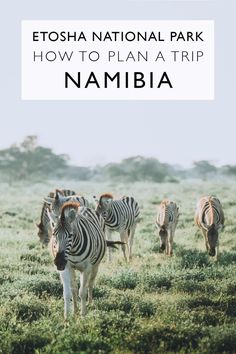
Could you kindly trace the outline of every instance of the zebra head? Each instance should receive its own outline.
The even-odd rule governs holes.
[[[164,252],[166,248],[167,241],[167,237],[168,235],[167,231],[165,227],[165,225],[161,225],[163,226],[160,226],[159,234],[160,238],[160,252]]]
[[[52,229],[51,246],[52,254],[54,259],[54,263],[59,271],[63,271],[67,263],[68,256],[70,252],[73,240],[73,224],[75,220],[78,211],[79,203],[72,202],[68,202],[63,205],[59,218],[55,221],[53,218],[53,214],[48,210],[49,215]]]
[[[110,193],[106,193],[106,194],[101,195],[98,201],[95,199],[96,197],[93,198],[97,201],[97,204],[96,210],[97,214],[102,216],[105,220],[107,218],[111,204],[112,200],[113,202],[113,197]]]
[[[214,257],[216,253],[216,249],[218,242],[218,231],[213,223],[212,225],[207,227],[206,237],[206,241],[208,252],[209,255],[213,257]]]
[[[37,229],[38,227],[38,232],[37,234],[42,245],[44,247],[48,245],[51,235],[50,231],[48,230],[42,222],[38,223],[36,223]]]
[[[63,191],[57,189],[54,196],[52,197],[48,197],[44,198],[44,202],[50,205],[51,211],[54,215],[54,218],[59,216],[62,209],[62,206],[71,199],[71,196],[65,196]]]
[[[49,206],[50,205],[44,202],[41,213],[40,222],[38,223],[36,223],[37,229],[38,227],[38,232],[37,234],[41,243],[43,247],[48,245],[51,235],[50,220],[48,216],[47,210]]]

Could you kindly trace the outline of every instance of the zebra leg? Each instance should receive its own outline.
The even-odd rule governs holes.
[[[64,319],[67,320],[69,316],[70,312],[70,308],[71,292],[71,270],[69,266],[67,265],[66,265],[65,269],[66,270],[58,272],[60,273],[60,277],[63,285],[63,289],[64,307]]]
[[[129,261],[133,260],[132,259],[132,249],[134,237],[135,232],[136,228],[136,224],[134,224],[130,230],[130,234],[128,238],[128,251]]]
[[[92,268],[88,267],[82,272],[81,271],[80,279],[80,283],[79,296],[81,300],[81,316],[85,316],[87,312],[86,307],[86,300],[87,296],[88,282],[91,271],[91,269]]]
[[[78,311],[78,306],[77,302],[78,294],[78,288],[76,276],[76,273],[74,269],[71,269],[71,288],[72,292],[73,306],[73,313],[76,317],[76,315]]]
[[[173,227],[170,227],[170,229],[168,237],[168,255],[171,256],[173,255],[173,245],[174,231]]]
[[[169,255],[169,245],[170,247],[169,238],[169,230],[167,230],[166,242],[165,240],[166,244],[165,247],[165,254],[168,255]]]
[[[88,290],[88,299],[90,305],[92,302],[92,292],[94,284],[95,279],[97,274],[99,265],[94,265],[96,266],[93,266],[89,281]]]
[[[219,257],[219,237],[218,239],[216,248],[215,261],[218,261]]]
[[[127,243],[128,241],[128,231],[124,231],[120,233],[120,237],[121,241]],[[126,249],[126,244],[122,244],[121,246],[124,257],[126,262],[127,262]]]
[[[106,227],[105,229],[106,239],[110,241],[111,241],[111,237],[112,231]],[[111,262],[112,260],[112,254],[111,256],[112,251],[110,247],[107,247],[108,257],[108,261]]]
[[[203,230],[202,229],[202,233],[204,237],[206,250],[208,253],[209,250],[207,240],[206,232]]]

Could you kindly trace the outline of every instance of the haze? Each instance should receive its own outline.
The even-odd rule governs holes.
[[[189,166],[193,161],[207,159],[219,165],[236,164],[235,121],[235,90],[234,86],[235,68],[233,61],[235,56],[234,19],[236,7],[233,0],[222,1],[143,1],[139,0],[125,1],[49,1],[43,0],[39,2],[25,1],[18,2],[4,2],[4,9],[1,13],[1,30],[3,34],[1,45],[1,68],[2,106],[0,137],[0,150],[14,143],[21,142],[26,135],[39,135],[39,144],[50,147],[57,153],[65,153],[69,155],[73,163],[80,165],[88,165],[103,164],[130,156],[139,155],[156,157],[162,162]],[[172,19],[215,19],[215,62],[216,66],[215,75],[216,98],[214,102],[160,101],[151,102],[144,101],[21,101],[20,96],[21,78],[20,47],[20,22],[24,19],[38,20],[120,19],[155,20]]]

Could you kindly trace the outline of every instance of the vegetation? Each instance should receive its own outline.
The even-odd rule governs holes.
[[[30,180],[37,181],[49,179],[59,179],[81,181],[93,181],[136,182],[140,181],[157,182],[170,182],[175,183],[180,180],[189,178],[205,180],[209,178],[214,180],[226,177],[233,178],[236,174],[236,166],[229,165],[218,168],[208,161],[195,161],[192,168],[184,169],[179,166],[174,166],[161,162],[156,158],[151,158],[140,156],[135,156],[124,159],[118,163],[110,163],[104,166],[87,167],[83,166],[74,166],[70,164],[69,156],[55,154],[50,148],[46,148],[38,145],[37,136],[27,136],[22,143],[13,145],[6,149],[0,151],[0,181],[10,181],[10,182]]]
[[[1,205],[0,219],[0,353],[121,353],[234,353],[236,346],[236,250],[235,241],[236,183],[191,183],[187,181],[177,183],[124,183],[60,182],[49,182],[43,184],[35,183],[30,186],[19,182],[10,186],[5,183],[0,184]],[[120,250],[115,250],[112,265],[105,258],[102,262],[94,291],[94,302],[89,307],[88,315],[84,318],[71,319],[67,327],[63,321],[63,310],[62,287],[48,250],[40,247],[35,222],[39,217],[43,197],[56,187],[73,189],[89,197],[109,190],[118,195],[133,195],[140,203],[142,220],[138,226],[134,244],[134,258],[131,264],[125,264]],[[203,239],[193,224],[194,209],[197,199],[204,194],[213,194],[218,196],[222,202],[226,216],[226,227],[220,238],[220,258],[218,263],[214,263],[205,252]],[[160,253],[157,235],[154,225],[157,204],[165,197],[173,198],[180,207],[181,215],[175,237],[174,254],[171,259]]]

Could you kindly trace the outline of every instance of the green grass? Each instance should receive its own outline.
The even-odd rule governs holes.
[[[185,183],[156,184],[152,183],[122,184],[68,183],[51,182],[44,185],[35,184],[30,187],[19,184],[14,186],[0,185],[0,234],[0,354],[14,353],[123,353],[236,353],[236,245],[235,241],[236,221],[236,183],[231,182],[225,187],[226,182],[206,183]],[[68,325],[64,326],[63,311],[62,286],[48,250],[42,248],[37,237],[37,231],[35,224],[40,214],[43,197],[57,187],[74,189],[89,198],[107,191],[112,192],[118,196],[132,194],[140,203],[142,220],[138,226],[134,242],[134,258],[131,264],[125,264],[121,250],[113,251],[113,261],[110,265],[105,257],[100,267],[94,291],[94,303],[89,305],[87,318],[71,318]],[[206,194],[213,194],[218,196],[222,202],[226,218],[226,228],[220,236],[220,258],[216,264],[205,252],[203,238],[194,225],[193,216],[197,199]],[[179,204],[181,213],[174,241],[174,254],[171,259],[159,253],[159,242],[155,225],[156,210],[160,201],[167,197],[173,199]],[[119,239],[118,233],[112,239]]]

